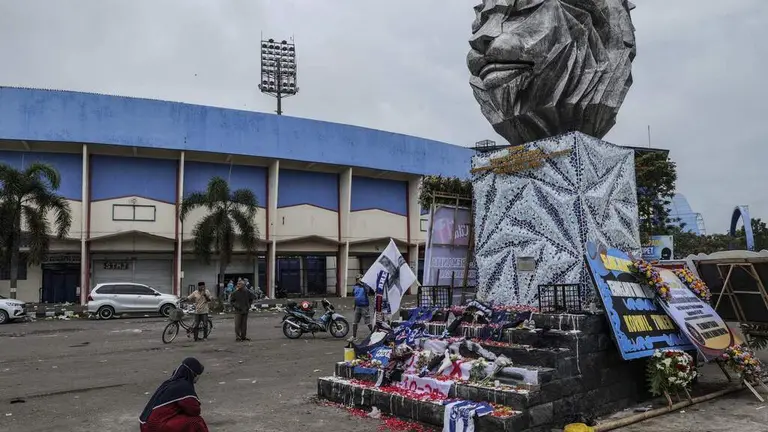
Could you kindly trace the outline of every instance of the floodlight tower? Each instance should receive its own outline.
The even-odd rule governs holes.
[[[282,99],[297,94],[299,89],[297,85],[297,68],[295,44],[284,40],[278,43],[273,39],[261,40],[261,82],[259,86],[260,91],[277,99],[277,107],[276,114],[282,115]]]

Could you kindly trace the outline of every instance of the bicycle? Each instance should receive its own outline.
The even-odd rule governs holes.
[[[180,326],[185,329],[187,337],[189,338],[193,336],[194,328],[194,320],[185,320],[183,310],[177,309],[173,309],[169,315],[170,323],[165,328],[163,332],[162,339],[165,344],[169,344],[178,336]],[[207,338],[211,332],[213,328],[212,320],[208,317],[202,329],[203,334],[203,338]]]

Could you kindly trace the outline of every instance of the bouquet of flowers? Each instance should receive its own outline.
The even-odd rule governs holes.
[[[671,298],[670,286],[665,282],[664,282],[659,273],[652,265],[644,260],[640,259],[634,261],[632,267],[633,272],[642,284],[646,285],[653,289],[658,296],[665,301],[669,301]]]
[[[711,294],[709,289],[705,283],[686,267],[682,269],[674,270],[675,275],[693,292],[705,302],[709,302],[711,298]]]
[[[488,363],[484,358],[479,358],[476,360],[474,360],[472,366],[470,370],[470,376],[469,380],[473,382],[479,382],[485,379],[488,375],[487,371]]]
[[[422,350],[415,354],[416,358],[415,363],[417,370],[421,370],[429,365],[429,364],[432,359],[432,352],[428,350]]]
[[[666,393],[686,390],[697,374],[692,356],[683,351],[677,350],[656,350],[650,359],[648,364],[647,371],[648,379],[651,393],[657,396]]]
[[[373,359],[372,355],[370,353],[365,356],[357,358],[349,362],[349,366],[357,366],[367,368],[379,368],[383,365],[381,361],[377,359]]]
[[[743,380],[751,383],[757,381],[761,378],[761,362],[749,348],[738,345],[733,345],[725,350],[722,356],[722,360],[735,372],[739,374]]]

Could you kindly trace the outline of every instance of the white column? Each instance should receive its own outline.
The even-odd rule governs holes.
[[[184,183],[185,153],[183,150],[180,154],[177,183],[178,184],[177,199],[177,211],[176,216],[178,225],[176,255],[175,259],[177,263],[176,268],[176,281],[175,285],[177,290],[176,295],[181,295],[182,289],[181,283],[183,270],[182,266],[183,260],[183,227],[180,220],[181,204],[183,200]]]
[[[409,259],[409,264],[412,268],[415,274],[418,272],[419,251],[418,242],[421,238],[420,226],[421,212],[421,208],[419,202],[419,193],[421,182],[421,177],[416,177],[408,180],[408,210],[409,208],[408,220],[409,240],[411,244],[408,249]],[[416,284],[414,284],[407,294],[416,294]]]
[[[338,272],[337,281],[340,297],[346,297],[348,293],[349,244],[350,240],[350,222],[351,204],[352,174],[353,170],[350,166],[342,172],[339,177],[339,230],[339,239],[340,243],[337,264]]]
[[[87,304],[87,297],[90,283],[89,278],[89,260],[87,243],[88,239],[88,221],[90,208],[89,183],[89,158],[87,145],[83,144],[82,149],[82,168],[81,172],[82,178],[81,203],[81,255],[80,300],[82,305]]]
[[[266,290],[267,294],[270,298],[274,298],[275,293],[276,269],[276,254],[277,222],[277,209],[279,185],[279,172],[280,168],[279,160],[275,160],[270,164],[268,172],[268,197],[267,210],[268,214],[267,221],[268,228],[267,245],[266,263],[267,267],[267,285]]]

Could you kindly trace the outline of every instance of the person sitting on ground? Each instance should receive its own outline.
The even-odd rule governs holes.
[[[372,334],[373,330],[373,327],[371,323],[369,295],[373,295],[374,291],[362,281],[362,275],[358,275],[354,286],[353,287],[353,293],[355,301],[355,305],[354,320],[352,328],[352,340],[356,339],[359,322],[360,322],[362,318]]]
[[[195,390],[195,383],[204,370],[203,366],[197,359],[189,357],[183,360],[180,366],[175,370],[170,379],[162,383],[151,397],[139,418],[141,432],[208,432],[209,430],[201,415],[201,404]]]

